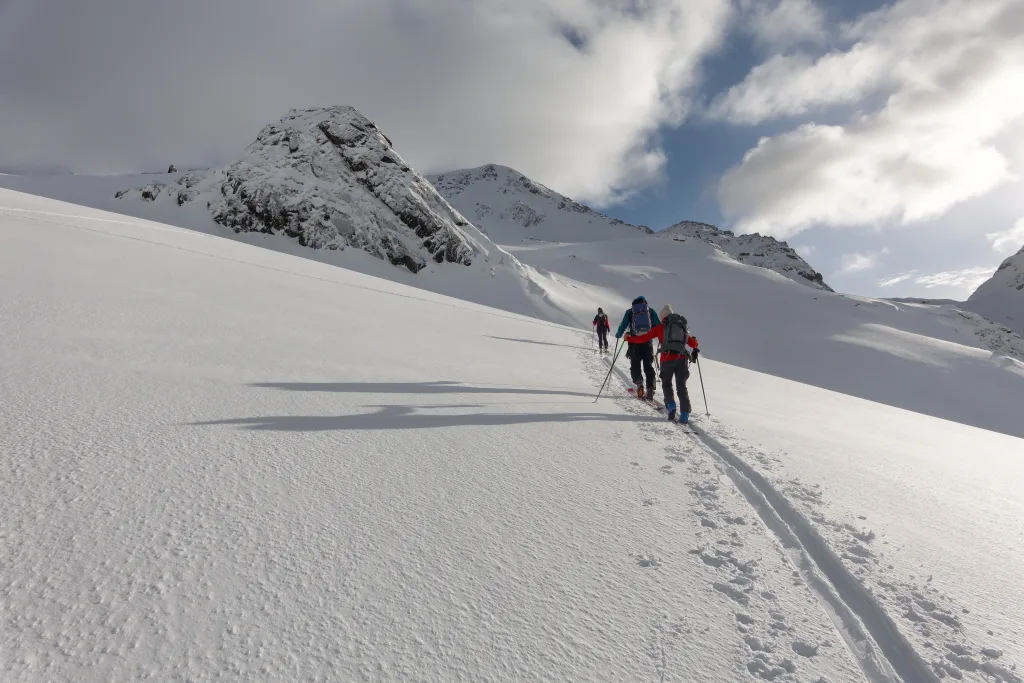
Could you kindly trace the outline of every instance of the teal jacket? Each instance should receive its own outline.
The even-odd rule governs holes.
[[[631,326],[632,308],[629,308],[625,313],[618,329],[615,335],[615,339],[621,339],[626,330]],[[653,328],[655,326],[661,325],[662,323],[657,313],[649,306],[649,311]]]

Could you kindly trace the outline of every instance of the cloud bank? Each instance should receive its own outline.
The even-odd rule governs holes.
[[[127,0],[8,0],[0,4],[0,161],[8,168],[57,168],[81,172],[122,172],[221,163],[237,156],[262,125],[277,120],[290,108],[349,103],[379,122],[408,160],[426,172],[500,161],[567,193],[601,205],[658,179],[666,158],[656,139],[659,127],[678,124],[689,109],[701,59],[719,44],[733,12],[730,0],[333,0],[182,0],[173,4]]]
[[[827,120],[846,119],[845,124],[806,122],[789,131],[763,139],[720,180],[719,199],[724,213],[743,231],[758,231],[786,238],[818,224],[842,227],[907,223],[938,217],[955,205],[1015,180],[1004,137],[1020,129],[1024,113],[1024,4],[1019,0],[901,0],[839,29],[839,47],[817,57],[803,52],[773,55],[710,104],[708,114],[744,126],[802,116]]]

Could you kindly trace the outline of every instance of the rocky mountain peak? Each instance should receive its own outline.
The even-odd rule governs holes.
[[[240,160],[224,168],[202,173],[188,173],[172,185],[151,184],[136,191],[142,200],[155,201],[162,196],[172,197],[180,205],[194,201],[205,201],[214,221],[237,232],[256,232],[287,235],[307,247],[330,249],[358,248],[417,273],[429,261],[470,265],[475,255],[486,251],[479,241],[480,233],[395,151],[389,138],[369,119],[350,106],[290,111],[281,121],[265,126]]]

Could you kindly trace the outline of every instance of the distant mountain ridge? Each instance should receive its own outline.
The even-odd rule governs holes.
[[[506,166],[489,164],[476,168],[453,171],[427,177],[448,201],[498,243],[509,244],[532,240],[551,242],[575,242],[608,240],[652,233],[647,226],[636,226],[600,213],[553,190]]]
[[[691,221],[683,221],[666,228],[664,234],[697,239],[716,246],[739,262],[749,265],[769,269],[797,282],[831,292],[832,288],[824,281],[823,276],[812,267],[786,242],[777,240],[770,236],[763,236],[757,233],[737,235],[730,231],[724,231],[710,224]]]

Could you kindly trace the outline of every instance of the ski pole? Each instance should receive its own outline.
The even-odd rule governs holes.
[[[615,363],[620,352],[624,344],[622,344],[621,340],[617,340],[616,349],[611,366],[601,387],[595,399],[595,404],[599,399],[601,394],[607,383],[614,368]]]
[[[700,368],[699,359],[699,355],[696,362],[698,369],[698,373],[702,389],[702,393],[704,398],[706,413],[709,417],[710,413],[708,407],[704,385]]]

